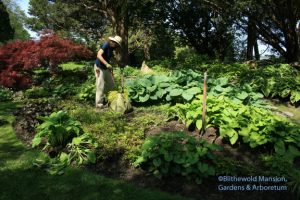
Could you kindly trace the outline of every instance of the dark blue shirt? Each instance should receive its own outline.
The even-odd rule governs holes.
[[[105,42],[100,48],[101,49],[104,51],[102,55],[105,60],[109,63],[110,60],[113,55],[113,49],[109,46],[109,42]],[[107,69],[107,68],[97,57],[96,62],[97,63],[95,63],[97,67],[103,69]]]

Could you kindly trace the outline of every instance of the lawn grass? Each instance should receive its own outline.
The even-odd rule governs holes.
[[[186,199],[181,197],[162,192],[138,187],[132,184],[121,181],[111,179],[100,176],[88,171],[76,168],[68,168],[62,176],[53,176],[40,169],[33,167],[32,162],[38,157],[43,156],[42,152],[25,147],[16,137],[13,131],[11,124],[13,120],[12,112],[18,104],[12,103],[0,103],[0,116],[10,122],[0,127],[0,200],[38,199],[48,200],[66,200],[70,199],[75,200],[103,199],[104,200],[119,200],[124,199],[137,200],[175,199]]]
[[[268,100],[267,102],[271,105],[276,107],[279,111],[284,112],[288,112],[292,114],[293,116],[290,117],[291,121],[292,121],[296,123],[300,124],[300,107],[296,107],[289,105],[285,103],[279,103]]]
[[[85,67],[87,63],[83,62],[77,63],[79,62],[66,62],[68,63],[64,63],[59,66],[61,66],[63,70],[72,70],[81,69]]]

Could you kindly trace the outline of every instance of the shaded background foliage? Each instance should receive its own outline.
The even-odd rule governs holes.
[[[0,1],[0,17],[1,15],[0,24],[1,24],[0,31],[0,43],[2,43],[8,41],[8,40],[13,38],[14,32],[14,30],[12,26],[11,25],[9,15],[7,11],[6,6],[2,3],[4,2]]]
[[[124,64],[133,63],[140,59],[159,58],[173,55],[169,51],[174,43],[187,45],[193,48],[200,54],[222,61],[232,61],[238,58],[238,54],[243,53],[242,58],[260,60],[258,43],[263,43],[268,45],[288,62],[298,61],[299,47],[298,41],[299,35],[296,29],[297,22],[300,18],[299,2],[295,0],[289,1],[285,0],[277,1],[265,0],[261,1],[251,0],[246,1],[234,0],[228,0],[224,1],[216,0],[209,1],[205,0],[198,1],[194,0],[175,1],[171,0],[164,1],[150,0],[137,1],[125,0],[81,0],[77,1],[71,0],[58,0],[54,1],[40,0],[31,0],[29,10],[32,17],[28,19],[29,27],[36,31],[50,28],[63,35],[90,45],[96,48],[99,43],[99,38],[105,38],[112,34],[119,34],[124,40],[122,45],[123,50],[119,60]],[[237,41],[246,41],[242,49],[235,48]],[[163,54],[157,53],[158,50]]]

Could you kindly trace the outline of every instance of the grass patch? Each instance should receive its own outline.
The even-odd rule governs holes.
[[[84,62],[68,62],[66,63],[60,64],[60,68],[61,66],[63,70],[75,70],[84,68],[88,63]]]
[[[69,112],[72,117],[81,122],[85,132],[91,133],[96,139],[100,146],[100,151],[98,154],[100,159],[106,159],[109,157],[113,157],[117,154],[121,154],[123,159],[133,162],[137,157],[139,149],[145,138],[145,130],[149,129],[149,128],[158,126],[168,120],[167,112],[169,106],[168,104],[138,108],[134,108],[133,112],[126,115],[116,113],[108,109],[99,113],[95,111],[95,107],[79,103],[72,101],[63,101],[60,106]]]
[[[1,190],[0,195],[0,200],[31,199],[55,200],[76,199],[81,200],[98,199],[109,200],[130,199],[136,200],[143,199],[155,200],[158,199],[186,199],[181,197],[157,191],[137,187],[131,184],[124,182],[106,178],[80,169],[68,168],[63,176],[53,176],[48,174],[44,171],[36,168],[33,168],[32,163],[35,159],[45,155],[37,150],[27,149],[16,137],[11,126],[11,123],[14,119],[11,113],[20,104],[12,103],[0,103],[0,116],[6,118],[10,123],[0,126],[0,186]]]

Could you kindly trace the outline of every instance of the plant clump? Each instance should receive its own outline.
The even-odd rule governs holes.
[[[199,184],[201,183],[204,178],[215,175],[214,161],[216,157],[212,152],[221,149],[217,144],[210,144],[205,141],[182,132],[164,132],[160,134],[152,136],[146,139],[141,148],[141,154],[135,162],[134,165],[139,166],[151,172],[158,177],[177,175],[186,177],[187,179],[194,180]]]
[[[60,110],[60,111],[51,113],[51,115],[44,117],[39,118],[43,120],[43,122],[37,126],[37,133],[32,141],[32,147],[36,147],[41,146],[45,151],[49,153],[50,159],[48,158],[41,160],[37,160],[36,165],[41,166],[39,167],[45,166],[47,170],[52,174],[59,174],[63,173],[63,169],[67,166],[73,164],[80,165],[88,163],[95,163],[96,161],[95,148],[97,148],[98,144],[89,134],[84,132],[82,128],[81,123],[70,117],[66,111]]]

